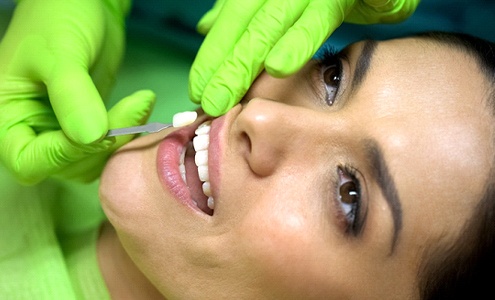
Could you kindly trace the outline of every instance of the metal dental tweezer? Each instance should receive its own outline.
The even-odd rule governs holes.
[[[153,133],[158,132],[166,128],[172,127],[172,124],[167,124],[155,122],[156,123],[150,123],[145,125],[123,128],[113,129],[109,130],[106,136],[108,137],[133,134],[145,133],[145,132],[149,133]]]

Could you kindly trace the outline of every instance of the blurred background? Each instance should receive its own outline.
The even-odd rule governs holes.
[[[197,107],[188,100],[188,74],[189,68],[202,41],[203,37],[196,32],[195,26],[199,19],[213,4],[214,0],[135,0],[127,24],[127,46],[126,53],[109,105],[138,89],[151,89],[157,94],[158,100],[150,121],[169,122],[173,114],[180,111],[193,109]],[[374,25],[368,26],[343,24],[327,41],[337,48],[341,48],[351,42],[365,38],[383,39],[416,32],[431,30],[440,30],[464,32],[495,41],[495,0],[422,0],[414,16],[400,24],[386,25]],[[0,35],[7,25],[14,5],[12,0],[0,0]]]

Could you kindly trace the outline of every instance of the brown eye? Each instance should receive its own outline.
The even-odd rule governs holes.
[[[334,102],[341,82],[342,67],[341,62],[337,60],[336,62],[330,65],[324,66],[322,69],[322,79],[324,83],[326,92],[326,103],[331,106]]]
[[[355,236],[360,232],[362,223],[362,215],[360,212],[362,201],[361,196],[360,183],[355,174],[356,170],[350,168],[344,167],[338,169],[339,178],[337,188],[338,193],[337,200],[342,218],[346,224],[346,232],[352,232]]]
[[[340,187],[340,194],[341,200],[343,203],[350,204],[355,204],[359,199],[358,191],[357,190],[356,185],[354,182],[350,181],[345,183]]]

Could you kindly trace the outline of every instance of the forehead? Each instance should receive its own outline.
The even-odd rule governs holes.
[[[443,44],[421,39],[411,38],[382,42],[377,45],[368,74],[355,98],[367,102],[369,133],[376,139],[383,149],[401,197],[404,211],[404,228],[403,237],[408,235],[413,238],[403,238],[410,243],[418,243],[418,236],[435,238],[449,232],[449,228],[459,227],[469,217],[476,203],[481,199],[492,163],[493,151],[492,141],[493,131],[491,110],[486,103],[492,88],[481,72],[474,58],[462,51]]]

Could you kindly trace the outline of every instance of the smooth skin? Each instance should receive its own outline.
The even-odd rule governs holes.
[[[481,198],[493,161],[493,118],[486,102],[490,86],[471,57],[457,50],[425,40],[409,38],[382,42],[364,55],[370,65],[360,84],[351,89],[365,42],[354,44],[347,49],[342,82],[334,105],[328,106],[322,96],[325,88],[316,63],[312,62],[296,74],[285,79],[276,79],[265,73],[259,77],[242,102],[225,115],[220,151],[209,155],[220,155],[219,183],[214,190],[215,210],[213,216],[201,215],[182,205],[163,189],[157,175],[156,165],[157,143],[171,131],[146,136],[129,143],[113,156],[103,173],[100,189],[103,207],[116,231],[106,230],[102,236],[106,243],[123,248],[154,286],[168,299],[414,299],[419,297],[415,279],[424,250],[453,241]],[[366,220],[360,234],[355,235],[345,230],[340,214],[338,166],[353,166],[361,184],[362,200],[367,206]],[[396,234],[397,204],[392,205],[380,187],[375,166],[366,150],[372,143],[380,149],[387,167],[381,169],[385,190],[397,192],[402,220]],[[100,251],[100,260],[109,263],[115,258]],[[102,265],[104,275],[108,278],[108,270]]]

